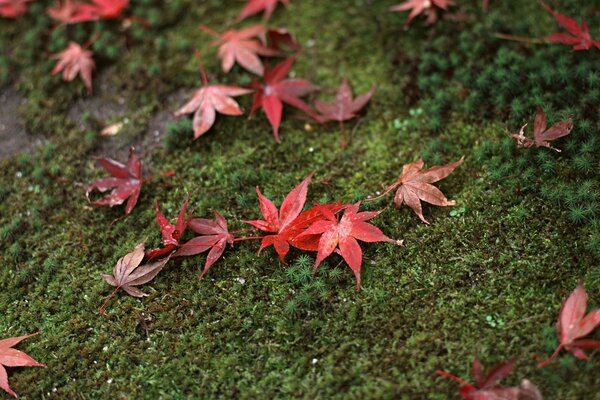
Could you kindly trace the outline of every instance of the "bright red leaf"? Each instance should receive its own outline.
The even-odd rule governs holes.
[[[437,12],[434,6],[447,11],[447,7],[454,4],[452,0],[408,0],[403,3],[390,8],[391,11],[404,11],[411,10],[404,27],[407,28],[415,17],[421,14],[427,15],[427,24],[434,24],[437,20]]]
[[[26,13],[28,9],[28,3],[34,0],[0,0],[0,16],[7,18],[15,18]]]
[[[357,241],[372,242],[387,242],[402,245],[403,241],[391,239],[385,235],[376,227],[366,222],[382,212],[359,212],[360,202],[346,207],[344,214],[340,220],[329,210],[325,208],[321,209],[324,219],[315,222],[300,236],[311,235],[321,235],[318,246],[317,258],[313,270],[315,274],[321,262],[337,250],[352,270],[356,278],[358,292],[360,288],[360,273],[362,262],[362,251]]]
[[[273,244],[283,264],[285,257],[289,250],[289,242],[292,238],[291,234],[296,231],[287,229],[299,216],[304,206],[306,199],[308,186],[313,175],[312,173],[288,194],[281,205],[280,210],[278,210],[272,201],[263,196],[258,185],[256,188],[264,220],[253,220],[245,222],[264,232],[274,233],[263,238],[259,252]]]
[[[569,17],[558,13],[552,10],[549,6],[542,2],[543,7],[554,16],[557,22],[566,30],[571,34],[561,33],[555,33],[545,38],[547,40],[554,43],[559,43],[572,46],[574,51],[581,50],[587,50],[594,46],[600,49],[600,41],[593,40],[590,34],[588,25],[583,17],[581,27],[576,21]]]
[[[35,360],[25,353],[12,348],[20,342],[37,334],[38,333],[28,335],[0,340],[0,388],[2,389],[12,396],[17,397],[17,394],[9,387],[7,371],[6,371],[5,367],[42,367],[46,368],[46,366],[35,361]]]
[[[237,19],[238,22],[252,15],[264,12],[263,19],[268,19],[274,11],[280,1],[283,5],[288,5],[290,0],[247,0],[247,4],[243,9]]]
[[[256,82],[253,86],[256,90],[250,116],[257,110],[262,107],[264,112],[272,127],[275,138],[278,143],[281,143],[279,135],[279,129],[282,117],[284,102],[303,111],[312,117],[316,118],[314,111],[303,101],[299,98],[319,90],[319,88],[308,81],[303,79],[284,79],[288,74],[295,61],[295,57],[291,57],[276,66],[271,70],[268,65],[265,68],[263,79],[265,83],[261,84]]]
[[[207,77],[198,50],[196,50],[196,55],[199,61],[203,83],[203,87],[197,90],[190,101],[173,114],[177,117],[187,114],[194,113],[193,123],[194,135],[194,139],[198,138],[208,131],[214,124],[216,117],[216,112],[227,115],[236,116],[242,115],[243,113],[238,104],[232,97],[238,96],[250,93],[253,91],[236,86],[216,85],[209,85]]]
[[[190,220],[188,227],[200,235],[181,245],[179,249],[173,256],[175,257],[196,255],[204,252],[210,250],[208,254],[204,268],[199,278],[202,279],[207,272],[222,255],[227,244],[234,244],[234,235],[228,231],[228,225],[226,219],[219,213],[215,211],[215,220],[197,218]]]
[[[111,193],[92,203],[101,206],[113,206],[122,204],[127,200],[125,211],[125,215],[129,215],[136,204],[139,196],[142,183],[154,178],[152,177],[143,179],[141,170],[142,166],[141,162],[135,155],[135,148],[132,146],[129,153],[129,158],[127,166],[124,165],[117,161],[111,159],[97,158],[100,165],[113,177],[104,178],[97,181],[88,186],[86,190],[86,195],[89,200],[89,194],[95,189],[104,192],[112,188]],[[160,176],[170,176],[174,174],[173,170],[162,174]]]
[[[189,195],[187,192],[175,226],[163,215],[159,208],[158,202],[155,203],[156,215],[156,219],[161,231],[163,248],[154,249],[146,253],[147,260],[151,260],[161,257],[172,252],[180,246],[180,240],[188,225],[192,217],[192,212],[187,216],[187,206],[189,202]]]
[[[263,41],[267,32],[266,27],[258,25],[245,28],[241,30],[229,30],[222,34],[213,31],[205,26],[201,25],[200,29],[219,38],[210,44],[214,46],[219,46],[218,56],[222,61],[222,68],[224,72],[228,73],[236,62],[247,70],[257,75],[262,76],[264,72],[264,67],[259,57],[261,56],[268,57],[277,56],[279,52],[266,46]]]
[[[440,166],[435,166],[426,170],[422,170],[424,164],[423,160],[418,160],[412,163],[404,165],[402,172],[397,181],[386,189],[384,193],[374,198],[369,199],[366,201],[374,201],[386,195],[393,190],[397,190],[394,199],[394,203],[398,208],[405,204],[411,208],[425,224],[430,223],[424,218],[421,203],[423,201],[438,206],[451,206],[455,205],[455,201],[447,199],[443,193],[432,184],[445,178],[451,174],[455,169],[463,163],[464,156],[459,161]]]
[[[341,147],[346,148],[346,142],[344,122],[345,121],[355,118],[360,111],[365,107],[373,95],[376,89],[374,84],[370,90],[354,99],[353,93],[347,79],[343,78],[342,82],[338,90],[335,103],[327,103],[316,100],[314,103],[316,109],[320,114],[317,120],[322,123],[333,121],[339,121],[341,132]]]
[[[585,315],[587,306],[587,294],[580,281],[577,287],[564,302],[561,308],[557,325],[557,333],[560,343],[554,353],[545,361],[539,364],[538,367],[543,367],[550,363],[560,352],[563,348],[570,352],[577,358],[583,360],[589,359],[583,350],[588,349],[600,348],[600,341],[588,339],[581,339],[589,334],[600,325],[600,309],[594,310]]]
[[[463,399],[470,400],[543,400],[539,391],[532,383],[524,379],[519,387],[505,387],[499,385],[500,381],[506,378],[510,373],[514,366],[514,362],[499,363],[489,371],[485,373],[481,364],[478,359],[474,359],[472,367],[472,375],[475,381],[474,385],[444,371],[438,370],[435,372],[439,375],[453,380],[460,383],[459,394]]]
[[[555,124],[551,127],[547,129],[547,117],[545,112],[539,107],[534,124],[534,139],[527,138],[524,134],[524,130],[527,124],[522,127],[518,135],[514,134],[511,136],[517,140],[517,145],[519,148],[544,147],[560,152],[561,150],[552,147],[550,142],[570,134],[573,128],[572,117],[565,121],[561,121]]]
[[[134,250],[118,260],[113,271],[113,275],[102,274],[102,276],[108,284],[116,288],[99,309],[100,314],[103,314],[107,304],[116,294],[120,288],[132,296],[137,297],[143,297],[148,296],[136,287],[149,282],[158,274],[169,260],[170,256],[158,261],[140,266],[144,256],[144,243],[139,243]]]
[[[71,23],[93,21],[105,19],[115,19],[119,17],[124,9],[129,5],[129,0],[92,0],[92,4],[81,4],[77,9],[75,14],[70,21]]]
[[[93,52],[85,48],[74,42],[70,42],[67,48],[62,52],[51,57],[59,60],[50,74],[55,75],[62,71],[62,76],[64,81],[72,81],[79,74],[90,94],[92,93],[92,72],[95,67],[95,64],[93,58]]]

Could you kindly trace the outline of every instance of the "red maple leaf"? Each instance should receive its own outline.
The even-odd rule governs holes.
[[[200,55],[198,50],[196,50],[196,55],[200,64],[200,68],[203,82],[203,87],[196,91],[190,101],[173,114],[177,117],[187,114],[194,113],[193,123],[194,135],[194,139],[198,138],[208,131],[214,124],[216,117],[216,112],[227,115],[238,116],[244,114],[237,103],[232,97],[238,96],[250,93],[253,91],[236,86],[216,85],[209,85]]]
[[[301,51],[303,48],[294,36],[287,29],[283,28],[276,28],[267,30],[267,35],[269,39],[270,44],[270,48],[280,51],[282,51],[285,49],[297,51]]]
[[[555,33],[544,38],[547,40],[554,43],[560,43],[572,46],[574,51],[583,50],[587,50],[594,46],[600,49],[600,41],[593,40],[590,34],[588,25],[583,17],[581,27],[576,21],[569,17],[558,13],[552,10],[549,6],[542,2],[543,7],[554,16],[556,20],[564,29],[568,31],[571,35],[563,33]]]
[[[149,261],[155,259],[170,253],[180,246],[179,240],[180,240],[188,225],[192,217],[192,213],[188,216],[186,211],[189,200],[189,195],[187,192],[175,226],[162,214],[159,208],[158,202],[155,202],[156,218],[158,224],[161,231],[163,248],[157,248],[146,253],[146,257]]]
[[[62,71],[62,77],[64,81],[72,81],[79,74],[90,94],[92,93],[92,72],[95,67],[95,64],[93,58],[93,52],[85,48],[74,42],[70,42],[67,48],[62,52],[51,57],[59,60],[50,74],[55,75]]]
[[[451,174],[455,169],[463,163],[464,156],[459,161],[443,165],[432,167],[426,170],[422,170],[424,164],[423,160],[418,160],[412,163],[404,165],[402,172],[397,181],[386,189],[381,195],[365,201],[373,201],[383,197],[393,190],[397,190],[393,201],[398,208],[405,204],[411,208],[425,224],[430,223],[424,218],[421,203],[423,201],[438,206],[451,206],[455,205],[455,201],[447,199],[443,193],[432,184],[445,178]]]
[[[391,11],[402,11],[411,10],[404,26],[407,28],[415,17],[421,14],[425,14],[427,17],[427,24],[434,24],[437,20],[437,14],[436,10],[433,6],[446,10],[449,6],[454,4],[452,0],[408,0],[403,3],[390,8]]]
[[[154,179],[154,177],[143,178],[141,170],[142,165],[140,160],[135,155],[135,149],[132,145],[129,152],[129,158],[127,166],[115,160],[102,158],[96,158],[100,164],[113,177],[103,178],[89,185],[86,190],[86,195],[89,201],[89,194],[95,189],[104,192],[110,189],[113,189],[111,193],[92,203],[101,206],[113,206],[122,204],[127,200],[125,211],[125,216],[129,215],[137,202],[139,196],[142,183]],[[170,176],[174,174],[173,170],[162,174],[160,176]]]
[[[7,18],[15,18],[26,13],[28,9],[27,3],[34,0],[0,0],[0,16]]]
[[[28,335],[0,340],[0,388],[2,389],[12,396],[17,397],[17,394],[9,387],[7,371],[6,371],[5,367],[42,367],[46,368],[46,366],[35,361],[35,360],[25,353],[12,348],[20,342],[37,334],[37,333]]]
[[[220,46],[218,52],[218,56],[222,61],[222,68],[224,72],[228,73],[236,62],[247,70],[257,75],[262,76],[264,72],[264,67],[259,57],[260,56],[270,57],[279,55],[278,51],[264,45],[264,38],[267,32],[265,27],[259,25],[248,27],[238,31],[231,29],[222,34],[216,32],[201,24],[200,29],[219,38],[210,44],[214,46]]]
[[[264,11],[263,17],[265,20],[269,18],[274,11],[280,1],[283,5],[288,5],[290,0],[248,0],[246,5],[241,12],[237,19],[238,22],[252,15],[257,14]]]
[[[124,9],[129,5],[129,0],[92,0],[92,4],[83,4],[79,6],[71,20],[70,23],[93,21],[105,19],[115,19],[119,17]]]
[[[513,133],[512,137],[517,140],[517,147],[521,148],[540,147],[546,147],[561,153],[561,150],[552,147],[550,142],[570,134],[573,128],[572,117],[565,121],[561,121],[555,124],[551,127],[547,129],[547,117],[545,112],[539,107],[534,124],[534,139],[527,138],[524,134],[524,130],[527,124],[522,127],[518,135]]]
[[[583,350],[588,349],[600,348],[600,340],[582,339],[600,325],[600,309],[594,310],[585,315],[587,304],[587,295],[580,280],[577,287],[562,304],[557,325],[557,333],[560,343],[554,353],[546,360],[537,366],[543,367],[550,363],[560,352],[563,348],[570,352],[577,358],[583,360],[589,359]]]
[[[100,314],[103,314],[107,304],[116,294],[121,289],[125,290],[129,295],[136,297],[145,297],[148,295],[135,287],[150,282],[158,274],[169,260],[170,256],[156,262],[139,266],[144,258],[144,243],[139,243],[134,250],[118,260],[113,270],[113,275],[103,274],[101,275],[109,285],[115,287],[115,289],[102,305],[99,309]]]
[[[341,132],[341,147],[346,148],[346,142],[344,122],[345,121],[355,118],[360,111],[365,107],[373,95],[376,89],[374,84],[370,90],[354,99],[352,90],[346,78],[343,78],[342,82],[338,90],[336,97],[336,102],[332,104],[319,101],[314,101],[315,109],[319,112],[318,121],[324,123],[331,121],[339,121]]]
[[[519,387],[507,387],[499,386],[500,381],[506,378],[512,370],[515,364],[514,362],[499,363],[489,371],[485,373],[481,364],[478,359],[474,359],[472,366],[472,375],[475,381],[475,385],[469,383],[459,378],[444,371],[438,370],[435,372],[439,375],[453,380],[461,384],[459,390],[459,394],[463,399],[470,400],[543,400],[539,391],[532,383],[524,379]]]
[[[60,22],[62,24],[66,24],[73,23],[73,19],[81,5],[78,0],[57,0],[53,7],[48,7],[46,11],[49,16],[53,19]]]
[[[277,142],[281,143],[279,135],[279,127],[281,122],[283,110],[283,102],[303,111],[315,119],[317,114],[299,97],[305,96],[320,89],[309,81],[302,79],[284,79],[288,73],[295,61],[295,57],[291,57],[276,66],[271,70],[267,64],[263,76],[264,84],[255,82],[253,87],[256,91],[250,114],[251,115],[257,110],[262,107],[265,114],[273,129],[274,136]]]
[[[353,271],[357,282],[357,291],[360,291],[360,273],[362,262],[362,251],[357,241],[372,242],[387,242],[402,245],[402,241],[392,239],[383,234],[380,229],[366,222],[382,212],[359,212],[360,202],[352,205],[347,206],[341,219],[337,218],[335,214],[326,208],[320,208],[324,219],[315,222],[300,236],[311,235],[320,235],[317,258],[313,270],[315,274],[321,262],[332,254],[336,249]]]
[[[204,252],[210,250],[206,260],[204,268],[198,279],[202,279],[207,272],[222,255],[227,244],[233,244],[235,239],[233,234],[228,231],[228,225],[226,220],[222,215],[215,211],[215,220],[196,218],[189,221],[188,227],[200,235],[181,245],[179,249],[173,256],[175,257],[196,255]]]
[[[280,210],[278,210],[272,201],[263,196],[258,185],[256,188],[264,220],[250,220],[245,222],[264,232],[274,233],[274,235],[270,235],[263,237],[259,253],[265,248],[273,245],[280,258],[281,262],[285,263],[285,257],[289,250],[289,242],[298,235],[298,231],[303,228],[297,224],[292,227],[290,226],[299,216],[304,206],[306,199],[308,186],[314,173],[311,173],[295,188],[288,194],[281,205]]]

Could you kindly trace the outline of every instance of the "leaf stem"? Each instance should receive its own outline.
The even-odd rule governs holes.
[[[115,297],[116,294],[120,288],[120,286],[118,286],[110,295],[101,306],[99,309],[99,312],[101,316],[103,315],[106,307],[108,303],[111,299]]]
[[[341,131],[341,148],[344,149],[346,148],[347,144],[346,140],[346,136],[345,125],[343,121],[339,121],[339,123]]]
[[[500,39],[513,41],[531,44],[545,44],[549,42],[544,39],[534,39],[521,36],[516,36],[497,32],[494,36]]]
[[[546,360],[538,364],[538,367],[541,368],[545,367],[547,365],[555,359],[560,352],[564,346],[562,343],[556,348],[556,349],[552,355]]]
[[[464,380],[453,375],[441,370],[436,370],[435,373],[443,377],[448,378],[457,382],[461,384],[461,385],[470,386],[472,385]]]
[[[256,240],[263,239],[263,237],[261,236],[256,236],[252,237],[248,237],[236,238],[235,237],[234,242],[249,240]]]
[[[374,201],[378,200],[384,197],[389,193],[397,188],[400,184],[399,182],[396,182],[385,190],[383,193],[378,196],[371,198],[364,199],[363,202],[367,202]]]
[[[217,32],[213,30],[207,26],[203,24],[202,24],[198,26],[198,30],[199,29],[208,34],[215,37],[220,37],[221,35]]]
[[[208,81],[204,66],[204,64],[199,50],[196,47],[195,51],[195,55],[199,63],[200,67],[200,71],[201,73],[204,86],[207,87],[208,85]]]

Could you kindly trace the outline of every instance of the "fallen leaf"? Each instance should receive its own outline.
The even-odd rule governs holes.
[[[294,36],[287,29],[281,28],[277,28],[273,29],[270,29],[266,32],[269,39],[270,47],[278,51],[282,51],[286,49],[296,51],[301,51],[303,48]]]
[[[146,259],[151,260],[161,257],[174,251],[181,245],[179,241],[187,228],[192,217],[192,212],[187,216],[187,206],[189,202],[189,195],[187,192],[177,220],[176,225],[171,224],[169,220],[161,213],[158,202],[155,202],[156,220],[161,231],[163,248],[154,249],[146,253]]]
[[[538,109],[534,124],[534,139],[527,138],[524,134],[524,130],[527,124],[523,125],[518,135],[513,133],[512,137],[517,140],[517,148],[545,147],[561,153],[561,150],[552,147],[550,142],[570,134],[573,128],[572,117],[565,121],[561,121],[555,124],[551,127],[547,129],[547,117],[545,112],[540,107]]]
[[[247,0],[247,3],[241,12],[237,19],[238,22],[252,15],[264,12],[263,19],[269,19],[271,15],[274,11],[280,1],[283,5],[288,5],[290,0]]]
[[[275,140],[280,143],[279,131],[283,110],[283,104],[286,103],[303,111],[312,117],[316,118],[314,111],[303,101],[299,98],[319,90],[319,88],[308,81],[303,79],[284,79],[288,74],[295,61],[295,57],[291,57],[276,66],[271,70],[267,64],[263,76],[264,83],[255,82],[252,87],[256,90],[250,114],[251,115],[260,108],[262,108],[273,129]]]
[[[472,367],[472,375],[475,381],[475,385],[469,383],[459,378],[444,371],[437,370],[436,374],[453,380],[460,383],[459,394],[463,399],[472,400],[542,400],[542,397],[538,389],[529,381],[524,379],[519,387],[509,387],[499,386],[500,381],[506,378],[512,370],[515,364],[514,362],[507,362],[498,364],[486,373],[483,371],[483,367],[478,359],[474,359]]]
[[[104,128],[101,132],[101,136],[114,136],[118,134],[123,127],[125,125],[121,122],[119,122],[110,125]]]
[[[554,360],[563,348],[570,352],[577,358],[581,360],[587,360],[588,358],[584,350],[589,349],[600,348],[600,340],[581,339],[589,334],[600,325],[600,309],[594,310],[585,315],[587,304],[587,295],[580,280],[577,287],[562,304],[557,325],[557,333],[560,343],[554,353],[546,360],[537,366],[544,367]]]
[[[235,239],[233,234],[229,233],[227,221],[222,215],[215,211],[215,220],[196,218],[189,221],[189,227],[194,231],[200,235],[181,245],[179,249],[173,256],[175,257],[196,255],[210,250],[206,260],[204,268],[199,278],[201,280],[218,259],[221,257],[227,244],[233,244]]]
[[[437,20],[437,10],[432,6],[435,6],[446,11],[449,6],[454,4],[452,0],[408,0],[403,3],[390,8],[391,11],[404,11],[411,10],[404,27],[407,28],[415,17],[421,14],[425,14],[427,18],[427,24],[434,24]]]
[[[463,163],[464,156],[459,161],[441,166],[435,166],[426,170],[422,170],[424,164],[423,160],[418,160],[412,163],[404,165],[402,172],[397,181],[386,189],[383,194],[366,201],[374,201],[386,195],[393,190],[397,190],[394,199],[394,203],[398,208],[405,204],[411,208],[419,217],[425,223],[429,223],[423,216],[421,200],[437,206],[451,206],[455,205],[455,201],[447,199],[443,193],[432,184],[445,178],[451,174],[455,169]]]
[[[46,13],[53,19],[63,24],[73,23],[73,19],[81,6],[81,3],[77,0],[56,0],[55,6],[47,8]]]
[[[74,42],[70,42],[67,48],[62,52],[52,56],[51,58],[59,60],[50,74],[55,75],[62,71],[62,76],[64,81],[72,81],[79,74],[90,94],[92,93],[92,72],[95,67],[95,64],[93,58],[93,52],[82,47],[78,44]]]
[[[581,27],[576,21],[569,17],[558,13],[552,10],[549,6],[542,2],[542,6],[555,17],[556,21],[566,30],[570,33],[570,35],[565,33],[555,33],[544,38],[547,40],[554,43],[559,43],[572,46],[574,51],[583,50],[588,50],[594,46],[600,49],[600,41],[593,40],[590,34],[588,25],[583,17]]]
[[[258,185],[256,188],[264,220],[255,220],[243,221],[262,231],[275,234],[263,237],[259,253],[265,248],[273,245],[280,258],[281,262],[285,263],[285,257],[289,250],[290,231],[286,228],[295,221],[300,214],[304,206],[307,196],[308,186],[314,173],[311,173],[295,188],[288,194],[281,205],[280,210],[276,208],[272,201],[263,196]]]
[[[321,262],[337,250],[352,270],[356,278],[356,289],[360,292],[360,273],[362,262],[362,251],[357,241],[372,242],[387,242],[402,245],[403,241],[391,239],[382,233],[380,229],[366,222],[382,212],[359,212],[360,203],[347,206],[340,221],[333,212],[325,208],[320,208],[324,218],[313,223],[301,236],[320,235],[317,258],[312,272],[315,274]]]
[[[173,114],[177,117],[187,114],[194,113],[193,123],[194,135],[194,140],[198,138],[208,131],[213,126],[216,116],[216,112],[227,115],[238,116],[243,114],[237,102],[232,97],[238,96],[251,93],[252,90],[234,86],[218,85],[209,85],[208,81],[199,52],[196,49],[196,55],[199,61],[203,83],[203,87],[195,92],[191,100]]]
[[[5,367],[41,367],[46,368],[46,366],[35,361],[35,360],[25,353],[12,348],[20,342],[26,339],[37,335],[37,333],[28,335],[0,340],[0,388],[16,398],[17,394],[9,387],[7,371],[6,371]]]
[[[16,18],[26,13],[28,9],[28,3],[34,0],[0,0],[0,16],[7,18]]]
[[[335,103],[332,104],[319,101],[314,101],[315,109],[319,112],[318,121],[322,123],[333,121],[339,121],[341,132],[341,147],[346,148],[346,139],[344,121],[355,118],[360,111],[367,105],[377,88],[374,84],[370,90],[354,99],[353,93],[347,79],[343,78],[342,82],[338,90]]]
[[[215,32],[201,24],[200,29],[219,38],[210,44],[214,46],[219,46],[218,56],[222,61],[222,68],[224,72],[228,73],[236,62],[248,71],[260,76],[264,74],[264,67],[259,56],[270,57],[279,55],[278,51],[268,47],[264,43],[264,38],[267,31],[265,27],[258,25],[245,28],[241,30],[229,30],[222,34]]]
[[[116,288],[99,309],[100,314],[103,314],[107,304],[116,294],[120,288],[132,296],[137,297],[143,297],[148,296],[136,287],[149,282],[158,274],[169,260],[170,256],[158,261],[140,266],[144,256],[144,243],[139,243],[134,250],[118,260],[113,271],[113,275],[103,274],[101,275],[109,285]]]
[[[92,0],[92,4],[80,4],[70,22],[72,23],[111,19],[117,19],[125,8],[129,5],[129,0]]]
[[[126,166],[115,160],[102,158],[96,158],[100,164],[112,177],[104,178],[97,181],[87,186],[86,191],[86,195],[89,201],[89,195],[94,189],[103,192],[113,189],[111,193],[92,203],[99,206],[113,206],[122,204],[127,200],[125,211],[125,216],[129,215],[135,206],[139,196],[142,183],[149,180],[153,179],[153,177],[143,179],[141,170],[142,166],[141,162],[135,155],[135,149],[132,145],[129,152],[129,158],[127,166]],[[170,176],[174,174],[173,170],[162,174],[160,176]]]

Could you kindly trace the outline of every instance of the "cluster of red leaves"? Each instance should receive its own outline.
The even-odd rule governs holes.
[[[21,15],[27,12],[28,8],[28,3],[34,0],[0,0],[0,16],[7,18],[16,18]]]
[[[46,366],[35,361],[35,360],[25,353],[12,348],[20,342],[37,334],[28,335],[0,340],[0,389],[2,389],[12,396],[17,397],[17,395],[10,387],[8,381],[8,376],[5,367],[46,367]]]
[[[125,211],[125,215],[129,215],[137,203],[141,189],[143,183],[155,178],[153,177],[142,178],[142,164],[135,154],[135,148],[132,146],[129,153],[129,159],[127,165],[111,159],[103,158],[96,158],[104,170],[112,176],[101,179],[87,186],[86,191],[86,195],[89,200],[89,194],[94,190],[105,192],[112,189],[111,193],[92,203],[101,206],[113,206],[122,204],[127,200]],[[169,171],[161,174],[161,176],[170,176],[174,175],[174,171]]]
[[[404,11],[411,10],[405,23],[404,27],[407,28],[415,17],[421,14],[425,15],[427,19],[427,24],[430,25],[436,22],[438,18],[436,7],[445,10],[450,6],[454,4],[452,0],[408,0],[403,3],[390,8],[391,11]]]
[[[474,385],[444,371],[439,370],[435,372],[441,376],[451,379],[457,382],[461,385],[458,393],[463,399],[470,400],[542,400],[542,397],[537,387],[527,380],[523,380],[519,387],[505,387],[499,385],[500,381],[506,378],[510,373],[514,367],[515,363],[511,362],[500,363],[487,372],[484,372],[483,367],[479,360],[475,358],[472,365],[472,376],[475,382]]]
[[[561,150],[552,147],[550,142],[570,134],[573,128],[572,117],[565,121],[561,121],[548,128],[547,127],[547,116],[543,109],[539,108],[534,123],[533,139],[525,137],[524,130],[527,125],[526,123],[520,130],[519,134],[513,134],[512,136],[517,142],[517,148],[545,147],[561,153]]]
[[[569,17],[554,11],[546,4],[542,3],[543,7],[554,16],[557,22],[571,34],[561,33],[555,33],[552,35],[546,37],[545,39],[553,43],[559,43],[572,46],[574,51],[581,50],[588,50],[593,47],[600,49],[600,41],[593,40],[590,34],[588,25],[583,17],[581,27],[576,21]]]

